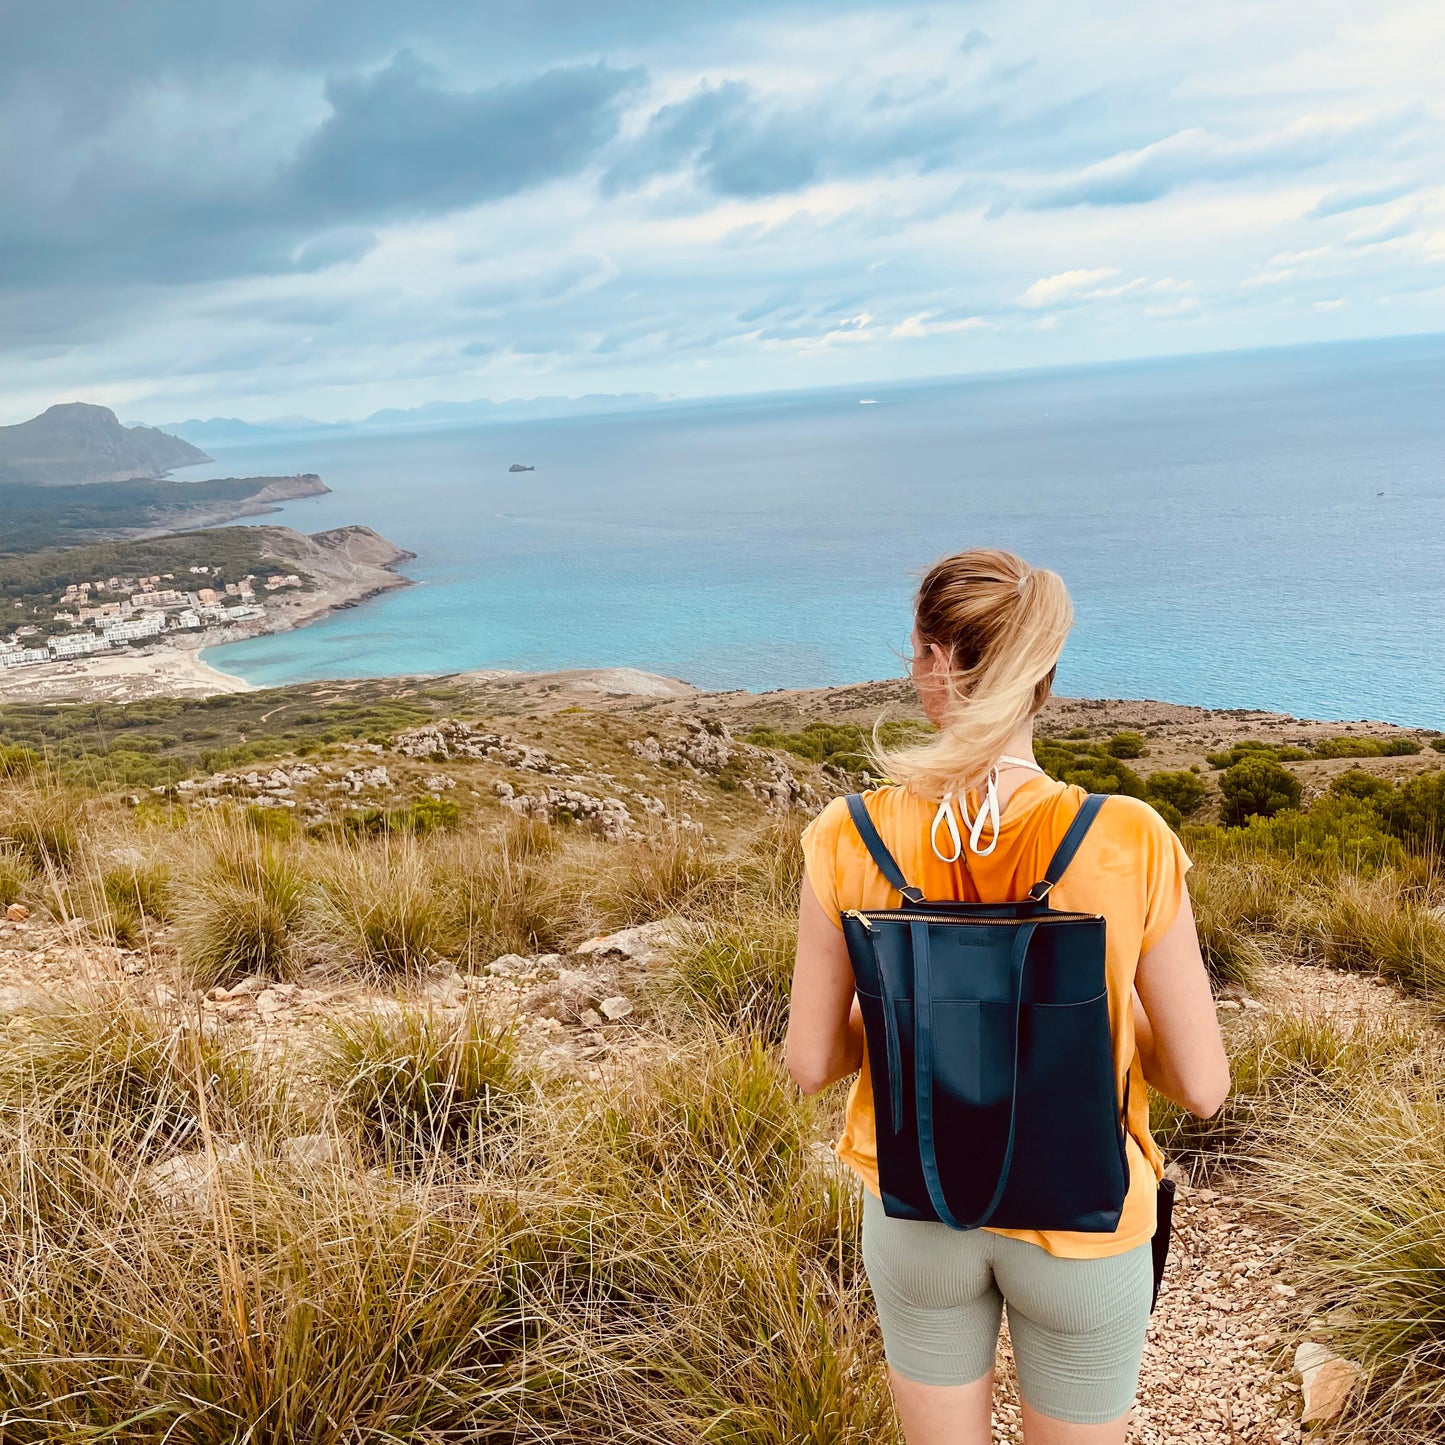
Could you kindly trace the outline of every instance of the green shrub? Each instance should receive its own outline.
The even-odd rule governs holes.
[[[1072,746],[1056,740],[1042,739],[1035,742],[1034,750],[1036,761],[1052,777],[1092,792],[1110,794],[1117,793],[1138,798],[1145,797],[1144,780],[1121,760],[1111,755],[1102,745],[1094,744]]]
[[[1408,845],[1428,852],[1445,853],[1445,770],[1417,774],[1403,782],[1394,793],[1381,800],[1379,804],[1387,829]]]
[[[1144,756],[1147,751],[1146,742],[1141,734],[1132,730],[1125,730],[1117,733],[1104,745],[1111,756],[1121,759],[1134,759]]]
[[[806,724],[799,732],[792,733],[766,728],[757,728],[746,734],[743,740],[756,746],[787,751],[805,760],[841,769],[848,773],[856,773],[868,767],[873,736],[872,732],[854,724],[841,724],[815,720]],[[878,730],[878,742],[886,748],[902,746],[923,740],[935,730],[929,724],[908,720],[882,722]]]
[[[1301,786],[1298,779],[1272,758],[1258,755],[1245,758],[1226,769],[1221,780],[1223,799],[1221,819],[1227,826],[1242,826],[1250,816],[1269,818],[1285,809],[1297,807],[1301,796]]]
[[[0,744],[0,779],[11,779],[32,778],[42,770],[42,760],[39,754],[25,746]]]
[[[1172,806],[1180,816],[1187,816],[1195,810],[1204,799],[1206,790],[1204,785],[1195,774],[1187,771],[1165,771],[1152,774],[1145,780],[1145,798],[1153,804],[1166,803]]]
[[[404,806],[392,809],[368,808],[342,817],[340,831],[346,833],[379,836],[392,833],[418,835],[456,826],[460,815],[457,803],[453,800],[424,796]]]
[[[1438,752],[1445,753],[1445,735],[1432,737],[1429,744],[1432,749]]]
[[[1259,756],[1268,757],[1278,762],[1307,761],[1314,757],[1314,753],[1306,749],[1286,744],[1274,744],[1259,740],[1244,740],[1234,744],[1225,752],[1208,754],[1206,760],[1214,770],[1224,770],[1250,757]]]

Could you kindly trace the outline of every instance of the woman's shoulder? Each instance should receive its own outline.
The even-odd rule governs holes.
[[[922,800],[902,785],[885,782],[861,793],[864,806],[875,825],[882,829],[897,819],[907,818],[924,807]],[[828,802],[804,828],[804,839],[820,842],[824,840],[836,841],[841,834],[856,833],[849,810],[848,795],[839,795]]]
[[[1110,854],[1117,860],[1131,859],[1151,885],[1162,876],[1180,875],[1190,866],[1190,861],[1180,839],[1163,816],[1145,800],[1120,794],[1109,795],[1093,825],[1108,843]]]

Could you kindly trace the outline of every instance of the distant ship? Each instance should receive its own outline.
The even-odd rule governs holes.
[[[508,469],[510,473],[519,473],[532,471],[536,470],[535,466],[516,463],[512,463]]]
[[[872,405],[877,404],[876,399],[872,398],[859,399],[859,405]]]

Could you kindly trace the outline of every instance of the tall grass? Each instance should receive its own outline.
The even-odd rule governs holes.
[[[1297,1233],[1302,1279],[1322,1317],[1311,1331],[1366,1368],[1369,1386],[1353,1416],[1350,1438],[1390,1445],[1394,1442],[1436,1440],[1445,1435],[1445,1156],[1445,1062],[1437,1051],[1408,1070],[1397,1070],[1385,1078],[1360,1078],[1355,1088],[1317,1108],[1277,1122],[1265,1139],[1264,1169],[1272,1204]]]
[[[780,1041],[786,1029],[787,1006],[795,954],[798,896],[802,875],[799,820],[786,816],[765,826],[740,859],[732,895],[714,904],[704,919],[686,924],[674,953],[668,979],[674,994],[692,1016],[722,1028],[751,1030],[771,1041]]]
[[[407,835],[385,835],[374,842],[332,844],[312,866],[316,876],[315,915],[319,930],[341,962],[353,972],[375,976],[420,974],[433,962],[446,942],[445,911],[440,901],[432,860],[421,842]]]
[[[238,823],[220,821],[198,850],[175,891],[174,910],[178,925],[181,957],[198,984],[231,984],[250,974],[282,979],[296,972],[303,958],[309,883],[298,854]]]
[[[485,1150],[510,1132],[525,1101],[536,1096],[537,1083],[532,1071],[519,1056],[515,1027],[470,1010],[451,1017],[406,1008],[397,1013],[371,1013],[335,1024],[325,1054],[324,1073],[342,1119],[356,1127],[372,1155],[412,1163],[437,1150],[452,1152]]]

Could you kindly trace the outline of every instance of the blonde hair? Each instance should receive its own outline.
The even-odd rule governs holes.
[[[948,656],[946,717],[936,736],[921,744],[889,749],[880,745],[876,726],[871,754],[884,776],[925,797],[936,798],[947,792],[961,793],[984,780],[1018,726],[1041,708],[1050,695],[1058,660],[1074,618],[1071,601],[1063,579],[1050,570],[1034,569],[1008,551],[979,548],[956,553],[935,563],[923,577],[914,604],[916,630],[922,648],[936,642]]]

